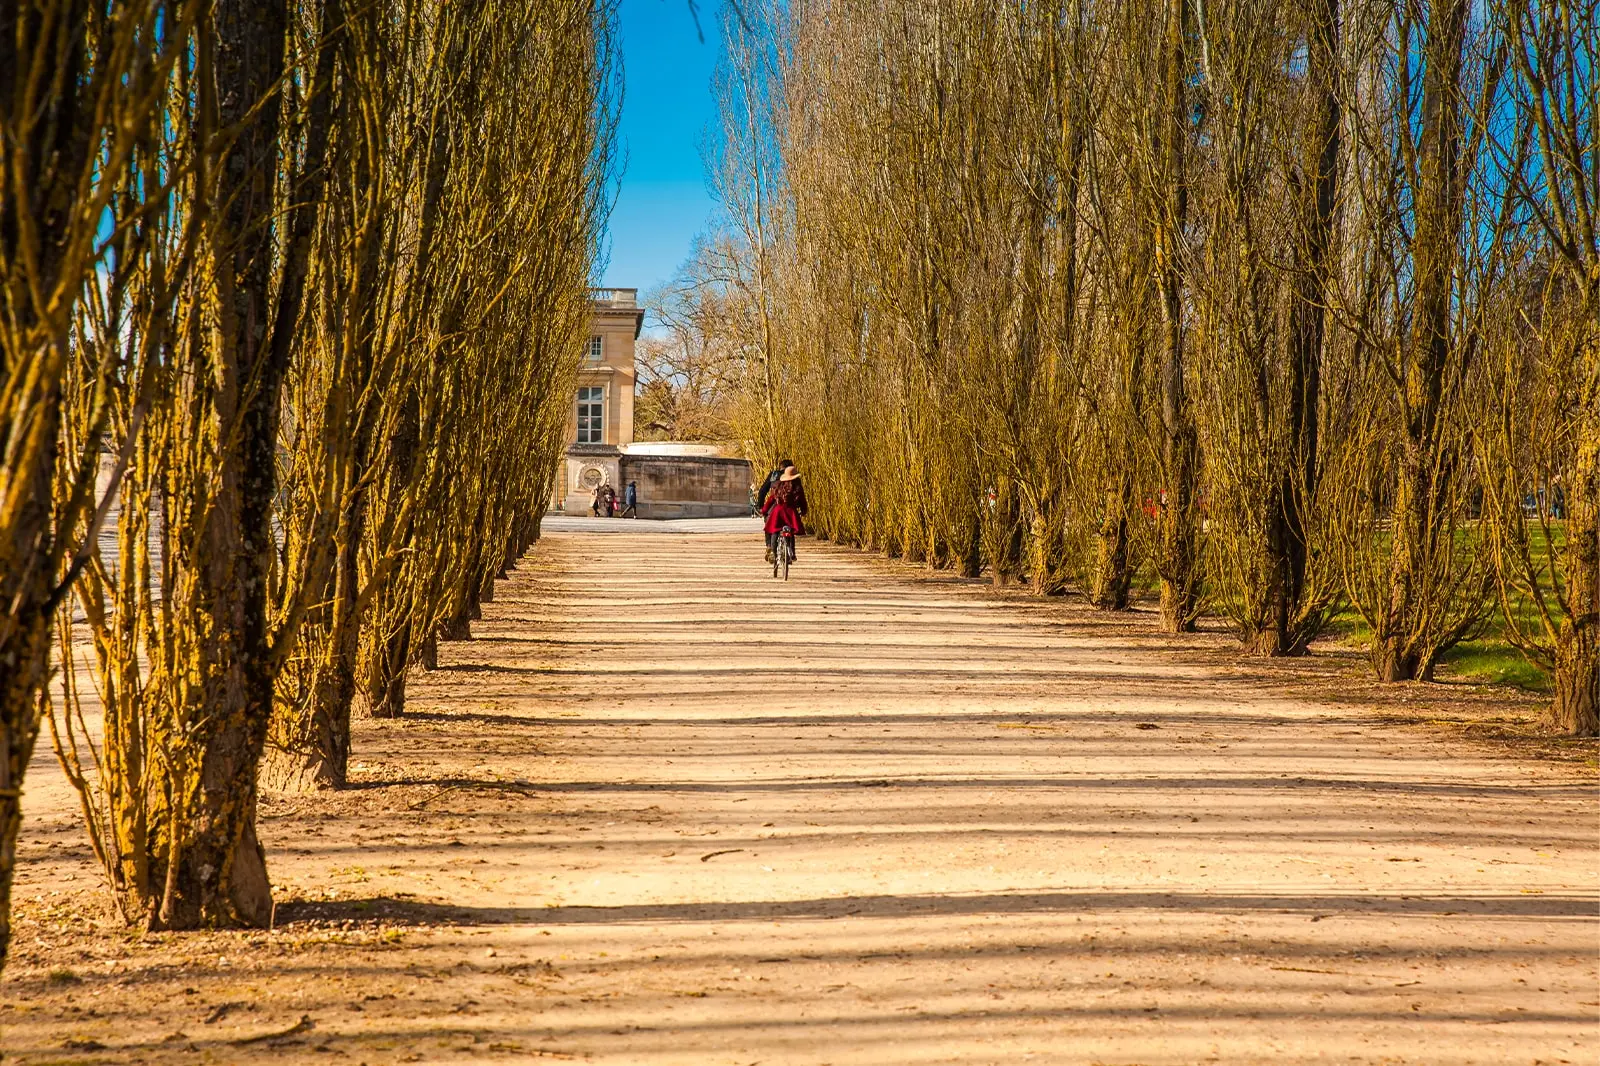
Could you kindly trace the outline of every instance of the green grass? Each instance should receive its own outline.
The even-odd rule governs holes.
[[[1502,684],[1532,693],[1549,694],[1553,687],[1551,673],[1528,661],[1504,636],[1505,620],[1497,603],[1492,606],[1480,634],[1440,655],[1439,672],[1444,676],[1488,684]],[[1364,650],[1370,645],[1371,631],[1359,614],[1347,605],[1331,618],[1320,639]],[[1535,563],[1547,564],[1550,553],[1563,547],[1564,523],[1553,523],[1552,536],[1547,540],[1542,529],[1534,522],[1527,527]],[[1159,589],[1159,578],[1146,560],[1136,569],[1132,583],[1133,594],[1154,595]],[[1524,600],[1513,603],[1513,611],[1529,632],[1537,629],[1536,613],[1532,604]],[[1464,542],[1481,534],[1476,522],[1455,531],[1457,539]]]
[[[1464,641],[1440,656],[1438,667],[1442,675],[1482,683],[1506,685],[1534,693],[1547,694],[1552,690],[1552,679],[1548,671],[1532,663],[1505,638],[1505,620],[1498,603],[1492,603],[1481,632],[1473,639]],[[1359,614],[1347,605],[1332,618],[1322,638],[1365,650],[1370,645],[1371,631]],[[1561,549],[1565,523],[1554,523],[1551,536],[1547,541],[1541,528],[1535,523],[1528,528],[1532,553],[1536,563],[1547,564],[1551,551]],[[1529,632],[1537,629],[1537,616],[1532,603],[1520,599],[1512,604],[1514,614]],[[1474,523],[1455,532],[1458,540],[1479,536],[1479,526]]]
[[[1362,648],[1366,647],[1370,639],[1371,632],[1364,619],[1352,608],[1347,604],[1330,617],[1320,636],[1321,640],[1337,642],[1348,646]]]
[[[1462,642],[1440,656],[1438,667],[1442,675],[1488,684],[1503,684],[1534,693],[1550,693],[1553,682],[1548,672],[1530,662],[1504,636],[1504,621],[1497,608],[1487,620],[1483,632],[1473,639]],[[1371,631],[1359,614],[1347,606],[1332,618],[1322,638],[1364,650],[1370,645]]]
[[[1550,673],[1530,662],[1498,633],[1492,631],[1475,640],[1465,641],[1441,656],[1440,663],[1451,675],[1483,683],[1504,684],[1532,692],[1547,693],[1553,688]]]

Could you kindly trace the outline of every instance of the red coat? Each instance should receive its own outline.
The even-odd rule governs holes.
[[[778,533],[787,524],[796,535],[804,534],[802,518],[807,509],[805,493],[800,478],[787,481],[779,481],[770,492],[762,508],[763,514],[767,517],[763,528],[768,535]]]

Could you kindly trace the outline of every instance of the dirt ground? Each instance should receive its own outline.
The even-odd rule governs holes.
[[[1536,746],[1515,737],[1529,707],[1462,686],[1371,686],[1351,658],[1327,653],[1299,663],[1243,662],[1224,633],[1158,637],[1147,613],[1108,618],[1069,600],[1043,602],[805,541],[791,582],[772,581],[752,532],[687,533],[598,520],[559,523],[498,589],[471,641],[446,645],[438,671],[414,676],[408,718],[357,723],[355,788],[333,795],[267,796],[260,825],[280,903],[273,932],[135,936],[108,921],[73,799],[43,745],[28,782],[13,959],[0,987],[0,1044],[6,1063],[583,1062],[608,1064],[1239,1063],[1596,1063],[1600,1057],[1600,862],[1593,746]]]

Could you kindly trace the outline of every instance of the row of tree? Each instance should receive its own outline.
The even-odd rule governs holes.
[[[255,824],[258,786],[301,787],[344,783],[353,707],[386,717],[403,712],[405,668],[431,662],[437,640],[460,638],[504,571],[536,537],[568,417],[611,161],[616,93],[608,0],[489,0],[468,6],[428,0],[57,0],[0,4],[0,753],[0,965],[7,945],[20,790],[42,721],[48,721],[124,917],[152,928],[267,924],[273,899]],[[50,645],[63,656],[53,712]]]
[[[1600,169],[1595,162],[1597,6],[1568,0],[1051,0],[777,0],[743,5],[728,23],[720,178],[729,227],[703,260],[720,270],[716,296],[742,357],[741,433],[761,453],[803,456],[822,535],[1052,593],[1072,585],[1103,609],[1125,608],[1138,573],[1156,575],[1163,626],[1181,632],[1206,608],[1226,613],[1255,654],[1300,654],[1346,603],[1367,622],[1375,674],[1389,680],[1430,677],[1440,655],[1498,613],[1512,642],[1554,673],[1556,726],[1591,735],[1600,723]]]

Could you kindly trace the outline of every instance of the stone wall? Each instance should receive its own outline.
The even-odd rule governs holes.
[[[608,479],[620,496],[624,485],[619,468],[620,451],[616,446],[602,445],[570,445],[551,502],[551,510],[561,510],[570,515],[591,514],[594,489]]]
[[[750,465],[745,459],[687,455],[639,455],[623,453],[620,462],[620,481],[614,483],[621,493],[629,480],[637,482],[640,519],[731,517],[748,515],[752,476]]]

